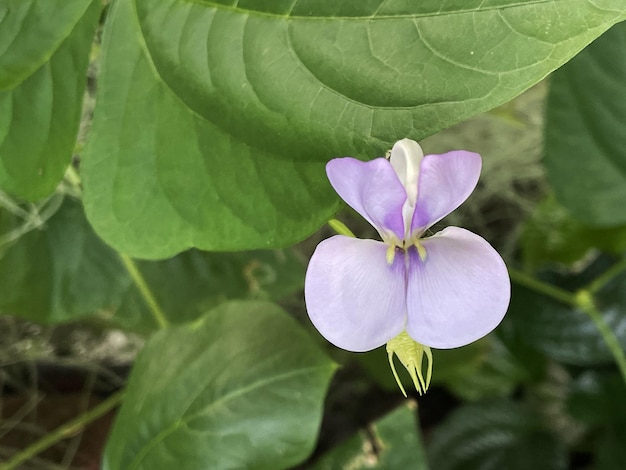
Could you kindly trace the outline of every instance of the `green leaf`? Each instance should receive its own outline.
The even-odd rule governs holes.
[[[154,330],[157,326],[144,300],[122,264],[116,252],[102,242],[89,225],[79,202],[67,197],[58,212],[36,228],[32,224],[38,221],[37,213],[31,217],[35,222],[25,221],[9,213],[0,211],[0,233],[12,233],[24,225],[31,230],[0,251],[0,311],[43,323],[55,323],[95,314],[123,328],[145,331]],[[279,299],[302,287],[305,270],[300,260],[290,251],[283,250],[230,253],[210,253],[190,250],[170,259],[157,262],[135,261],[159,305],[166,313],[170,322],[181,323],[196,319],[208,309],[228,299],[236,298]],[[51,201],[51,209],[56,211],[58,205],[57,198]],[[50,209],[42,208],[42,214]]]
[[[571,386],[567,399],[567,408],[571,415],[578,420],[590,425],[598,426],[605,425],[609,423],[626,422],[626,408],[623,403],[626,396],[626,386],[621,376],[616,373],[605,373],[597,371],[588,371],[576,378]]]
[[[545,163],[549,178],[559,201],[578,219],[589,225],[612,227],[626,223],[626,152],[626,102],[622,97],[626,95],[626,23],[615,26],[569,63],[555,73],[552,77],[546,112]]]
[[[464,406],[454,411],[434,432],[429,450],[431,467],[438,470],[526,470],[535,468],[545,470],[558,470],[567,468],[567,454],[565,445],[549,432],[542,428],[539,418],[531,409],[523,405],[506,401],[494,401]]]
[[[408,402],[408,404],[399,407],[384,417],[371,424],[367,428],[326,454],[313,465],[309,470],[338,470],[349,469],[354,470],[375,468],[393,470],[398,469],[427,470],[428,466],[415,417],[415,402]]]
[[[622,0],[538,2],[534,0],[462,1],[405,1],[329,2],[325,1],[223,2],[168,0],[118,0],[111,10],[106,29],[97,108],[83,168],[86,209],[90,220],[106,242],[136,257],[162,258],[192,246],[213,250],[236,250],[292,244],[311,234],[337,210],[337,199],[325,177],[324,164],[332,157],[347,155],[370,159],[382,155],[397,139],[408,136],[418,140],[454,123],[508,101],[558,67],[614,23],[625,18]]]
[[[90,49],[101,6],[100,0],[4,0],[0,6],[0,187],[5,191],[29,200],[38,200],[53,192],[70,162],[81,117],[81,109]]]
[[[325,392],[336,366],[318,348],[298,324],[276,305],[264,302],[230,302],[211,311],[199,322],[158,332],[148,342],[138,358],[131,375],[125,399],[119,412],[105,452],[103,469],[150,470],[181,468],[186,470],[243,468],[277,470],[294,465],[306,458],[313,448],[320,423]]]
[[[513,283],[512,298],[507,317],[514,325],[517,335],[530,345],[552,358],[565,363],[584,366],[612,363],[613,358],[598,330],[588,315],[581,310],[557,301],[553,298]],[[596,304],[606,325],[615,333],[620,344],[626,349],[626,272],[622,272],[595,295]],[[590,275],[584,272],[576,276],[564,276],[547,270],[543,276],[555,285],[581,284],[581,279],[588,279]],[[588,271],[595,271],[593,264]]]
[[[115,310],[123,292],[131,287],[130,280],[114,252],[97,237],[85,219],[81,205],[67,197],[54,216],[37,229],[30,231],[21,237],[0,256],[0,311],[43,323],[57,323],[107,310]],[[3,227],[10,227],[16,224],[18,219],[3,212],[0,218]]]
[[[576,219],[552,197],[548,197],[538,205],[531,217],[525,224],[521,240],[523,262],[526,270],[531,271],[541,267],[544,263],[554,262],[571,264],[583,258],[591,249],[596,248],[609,253],[620,254],[626,250],[626,225],[612,228],[596,228],[588,226]]]

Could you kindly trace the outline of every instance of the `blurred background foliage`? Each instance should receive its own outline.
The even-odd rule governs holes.
[[[0,382],[2,389],[0,432],[0,461],[11,462],[33,443],[54,435],[54,441],[10,468],[38,469],[99,468],[104,452],[104,468],[194,468],[403,469],[577,469],[622,470],[626,464],[626,364],[616,365],[616,351],[626,350],[626,99],[626,28],[620,23],[551,76],[508,103],[440,131],[421,142],[427,154],[462,148],[482,153],[484,166],[478,189],[465,204],[437,226],[460,225],[480,234],[496,247],[512,269],[513,293],[508,316],[493,334],[464,348],[435,352],[433,383],[427,394],[403,399],[393,379],[384,349],[354,355],[330,347],[309,324],[301,295],[306,263],[317,243],[333,233],[326,225],[305,241],[290,248],[231,252],[210,252],[191,249],[164,260],[139,260],[118,252],[96,234],[81,205],[80,167],[82,150],[93,112],[100,40],[92,47],[90,64],[79,64],[89,76],[81,119],[73,118],[80,132],[71,168],[55,191],[42,199],[36,189],[20,195],[37,201],[29,202],[14,195],[10,184],[0,194],[0,313]],[[64,12],[68,22],[78,21],[77,36],[97,22],[98,10],[87,0]],[[360,237],[375,237],[375,232],[347,208],[337,215]],[[90,410],[96,410],[98,419],[83,419]],[[54,188],[55,176],[44,184]]]

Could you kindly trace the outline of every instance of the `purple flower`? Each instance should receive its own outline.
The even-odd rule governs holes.
[[[355,352],[369,351],[387,343],[390,357],[395,351],[407,368],[398,344],[408,340],[418,351],[411,354],[424,390],[427,386],[421,375],[421,358],[424,351],[430,357],[430,347],[445,349],[466,345],[486,335],[498,325],[506,312],[510,297],[510,283],[506,267],[501,257],[483,238],[462,228],[450,227],[425,238],[427,230],[459,206],[471,193],[477,184],[481,167],[481,155],[465,151],[452,151],[445,154],[424,156],[420,146],[412,140],[404,139],[394,145],[389,157],[363,162],[350,157],[331,160],[326,167],[329,180],[341,198],[377,229],[383,241],[358,239],[342,235],[333,236],[318,245],[308,267],[305,284],[305,299],[311,321],[324,337],[338,347]]]

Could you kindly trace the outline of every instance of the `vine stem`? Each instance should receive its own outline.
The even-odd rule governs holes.
[[[563,303],[573,306],[579,306],[573,293],[547,283],[540,280],[521,271],[510,268],[508,269],[511,280],[518,284],[522,285],[536,291],[544,294]]]
[[[89,424],[102,416],[120,404],[124,395],[124,390],[114,394],[96,406],[59,427],[54,431],[46,435],[31,445],[16,454],[6,462],[0,465],[0,470],[12,470],[17,468],[21,464],[62,440],[69,438],[81,431]]]
[[[169,326],[169,323],[166,316],[158,304],[153,294],[138,268],[132,259],[127,255],[118,252],[120,258],[134,282],[139,290],[141,295],[148,306],[158,326],[163,329]]]
[[[618,263],[601,275],[586,288],[581,289],[575,293],[570,292],[542,281],[523,272],[513,269],[508,269],[512,281],[564,303],[579,309],[588,315],[598,330],[612,355],[619,369],[623,379],[626,384],[626,354],[613,331],[608,326],[594,302],[593,295],[617,275],[626,269],[626,261]]]
[[[596,278],[588,287],[589,292],[593,293],[597,292],[603,288],[615,277],[622,272],[626,270],[626,257],[620,261],[616,263],[612,266],[606,271]]]
[[[605,343],[611,352],[619,368],[624,381],[626,384],[626,354],[615,334],[609,327],[599,311],[595,305],[592,293],[589,289],[581,289],[576,295],[577,302],[580,308],[587,313],[601,334]]]

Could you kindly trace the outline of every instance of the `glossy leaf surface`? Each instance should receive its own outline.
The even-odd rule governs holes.
[[[497,469],[524,470],[531,468],[539,468],[547,470],[565,470],[567,466],[567,456],[565,446],[546,430],[542,429],[539,418],[528,408],[520,404],[501,400],[467,405],[455,410],[438,428],[433,435],[429,450],[430,462],[433,469],[442,470],[493,470]]]
[[[400,137],[419,139],[466,118],[507,101],[547,75],[625,15],[621,0],[605,0],[596,4],[583,0],[549,2],[525,1],[376,1],[341,3],[321,1],[224,2],[167,0],[119,0],[114,4],[107,22],[97,110],[83,170],[87,215],[100,235],[119,250],[140,257],[165,257],[192,246],[213,250],[234,250],[287,245],[312,234],[337,208],[337,199],[326,179],[323,165],[332,157],[349,155],[367,159],[382,155]]]
[[[212,310],[199,322],[162,331],[151,338],[137,360],[130,379],[124,403],[118,414],[105,454],[103,469],[110,470],[123,468],[130,470],[183,468],[187,470],[244,468],[274,470],[287,468],[303,460],[312,451],[321,418],[324,395],[335,366],[318,348],[300,326],[277,306],[266,302],[231,302]]]
[[[613,358],[596,326],[588,315],[581,310],[555,300],[550,297],[514,283],[508,317],[514,324],[520,338],[526,343],[552,358],[565,363],[586,366],[613,362]],[[615,334],[622,347],[626,348],[626,317],[625,313],[626,299],[626,273],[622,272],[605,285],[595,296],[595,303],[605,323]],[[553,272],[544,273],[551,282],[560,286],[580,288],[586,284],[585,279],[593,279],[608,268],[602,259],[579,276],[563,276]]]

